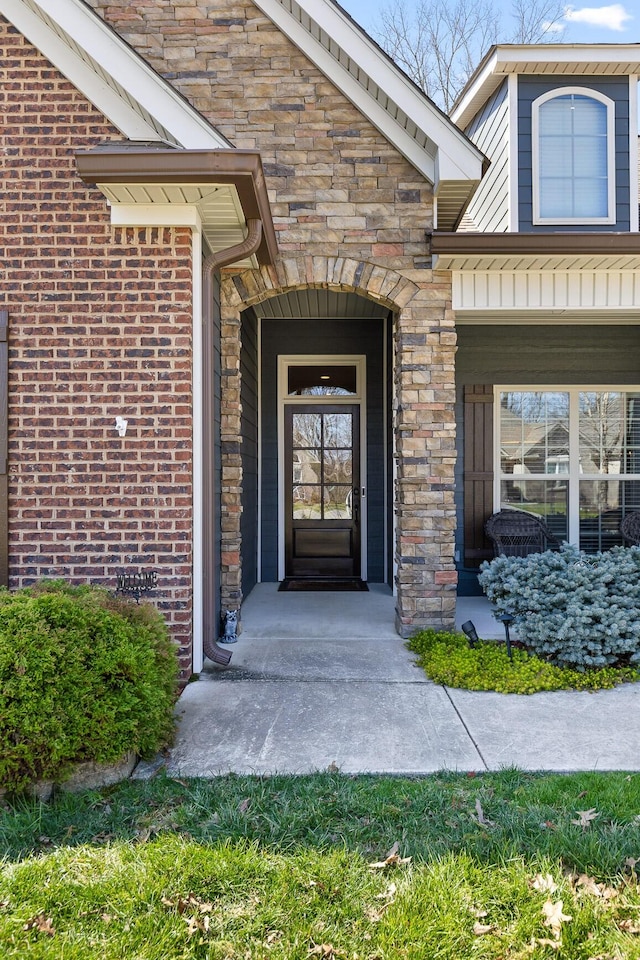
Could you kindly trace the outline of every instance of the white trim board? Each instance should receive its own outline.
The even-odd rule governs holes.
[[[492,310],[499,311],[532,310],[565,311],[569,310],[606,312],[640,310],[640,273],[636,270],[511,270],[478,270],[454,271],[452,278],[452,306],[455,311],[471,311]]]

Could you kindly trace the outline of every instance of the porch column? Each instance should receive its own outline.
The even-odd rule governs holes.
[[[241,502],[242,488],[241,435],[241,381],[240,364],[241,342],[241,313],[227,310],[223,314],[221,326],[221,533],[221,566],[220,577],[221,603],[222,611],[239,609],[242,600],[241,583],[241,532],[240,528],[242,508]]]
[[[397,563],[397,630],[404,638],[426,626],[451,630],[454,626],[457,577],[454,562],[455,507],[454,500],[455,434],[455,367],[456,335],[451,303],[451,288],[447,277],[441,281],[434,276],[434,282],[418,292],[398,316],[395,334],[396,355],[394,377],[397,402],[395,437],[398,462],[395,502],[397,521],[396,557]]]

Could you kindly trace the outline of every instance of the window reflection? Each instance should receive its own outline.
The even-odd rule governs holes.
[[[624,515],[640,508],[640,394],[618,390],[583,390],[572,388],[565,391],[523,391],[503,392],[500,396],[499,442],[502,504],[543,516],[553,533],[561,539],[569,539],[569,520],[573,537],[579,530],[579,546],[592,553],[622,543],[619,527]],[[575,438],[575,447],[570,444],[570,437]]]
[[[288,365],[288,396],[355,396],[357,392],[357,370],[355,365]]]

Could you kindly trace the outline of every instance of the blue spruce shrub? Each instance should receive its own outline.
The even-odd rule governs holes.
[[[499,557],[482,565],[478,581],[499,615],[509,613],[516,618],[518,637],[529,650],[552,663],[580,670],[640,663],[640,547],[618,547],[593,555],[588,555],[565,543],[558,552],[549,551],[522,558]]]

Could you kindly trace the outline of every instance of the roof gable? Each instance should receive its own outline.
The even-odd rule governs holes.
[[[484,156],[449,119],[394,63],[342,8],[332,0],[253,0],[256,6],[306,55],[382,134],[434,187],[438,205],[438,226],[443,229],[452,228],[457,222],[482,176]]]
[[[466,128],[474,117],[508,75],[513,74],[558,77],[563,81],[571,83],[581,76],[632,76],[640,73],[640,44],[545,44],[501,44],[492,46],[466,84],[451,112],[452,119],[462,129]]]
[[[130,140],[161,142],[190,149],[212,149],[230,147],[228,141],[210,124],[99,17],[81,0],[0,0],[0,13],[11,23]]]

